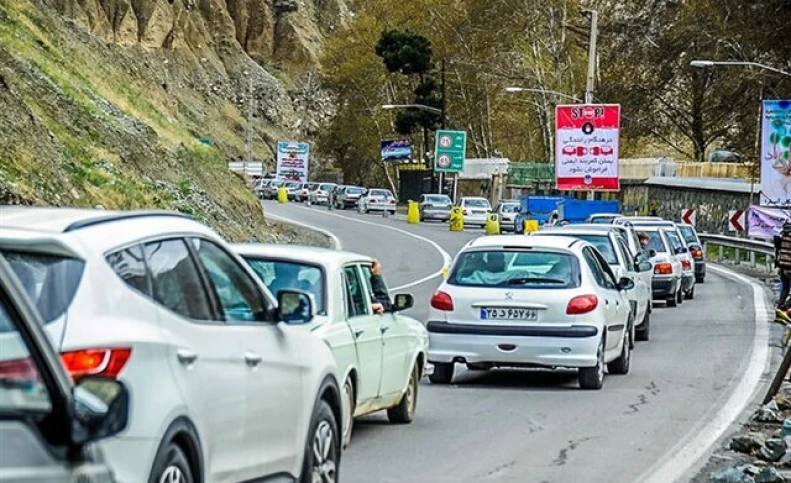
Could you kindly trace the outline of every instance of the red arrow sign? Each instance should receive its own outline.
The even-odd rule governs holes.
[[[730,210],[729,213],[729,231],[733,231],[740,232],[744,231],[745,218],[745,214],[743,210]]]
[[[696,209],[683,209],[681,213],[681,220],[685,223],[694,226],[696,221]]]

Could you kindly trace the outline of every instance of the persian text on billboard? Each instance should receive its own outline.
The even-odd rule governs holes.
[[[556,107],[556,140],[555,153],[557,190],[588,190],[617,191],[619,187],[619,172],[618,167],[619,151],[620,105],[564,105]]]
[[[277,179],[285,181],[290,181],[307,182],[308,174],[309,144],[301,142],[278,142],[277,149]]]

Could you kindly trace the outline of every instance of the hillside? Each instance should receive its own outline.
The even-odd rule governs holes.
[[[267,227],[257,202],[241,178],[226,170],[226,161],[243,155],[250,80],[254,99],[255,155],[262,159],[272,159],[271,149],[279,139],[311,137],[330,114],[329,104],[316,87],[313,68],[323,37],[343,21],[347,10],[341,0],[3,0],[0,4],[0,148],[0,203],[93,206],[100,204],[108,208],[156,207],[182,210],[204,220],[231,239],[271,239],[273,231]]]

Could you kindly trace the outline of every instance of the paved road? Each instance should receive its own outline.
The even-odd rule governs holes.
[[[755,331],[753,297],[749,287],[710,271],[706,283],[697,287],[696,299],[671,310],[658,304],[653,313],[651,342],[637,344],[630,375],[607,377],[603,391],[579,391],[574,372],[520,371],[464,372],[450,386],[435,386],[425,381],[421,386],[417,419],[409,426],[390,426],[382,413],[357,421],[353,442],[345,454],[341,472],[344,483],[545,482],[627,483],[637,481],[644,471],[678,449],[673,447],[685,436],[696,433],[732,393],[753,346]],[[452,255],[481,232],[449,233],[445,224],[407,225],[404,220],[300,206],[265,203],[267,212],[329,230],[339,236],[344,248],[377,257],[383,262],[390,286],[402,285],[435,273],[443,261],[435,246],[394,230],[403,230],[430,239]],[[415,293],[417,306],[412,315],[425,321],[428,299],[440,280],[436,278],[406,289]]]

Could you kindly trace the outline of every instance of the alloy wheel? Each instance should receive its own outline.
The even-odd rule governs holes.
[[[602,339],[597,353],[598,362],[597,369],[597,376],[599,380],[604,380],[605,364],[605,359],[604,354],[605,350],[604,346],[605,342],[603,337]]]
[[[335,438],[332,427],[328,421],[324,420],[318,424],[314,433],[313,442],[313,456],[312,483],[336,483],[336,464],[335,460],[337,452],[335,450]]]
[[[185,483],[186,480],[182,471],[178,466],[173,465],[167,467],[162,473],[159,480],[159,483]]]
[[[410,417],[414,414],[415,408],[415,402],[416,384],[415,371],[413,370],[410,378],[409,383],[405,397],[407,398],[407,410]]]
[[[354,392],[352,384],[350,380],[347,380],[343,389],[345,406],[343,427],[344,445],[348,444],[353,423],[354,401]]]

